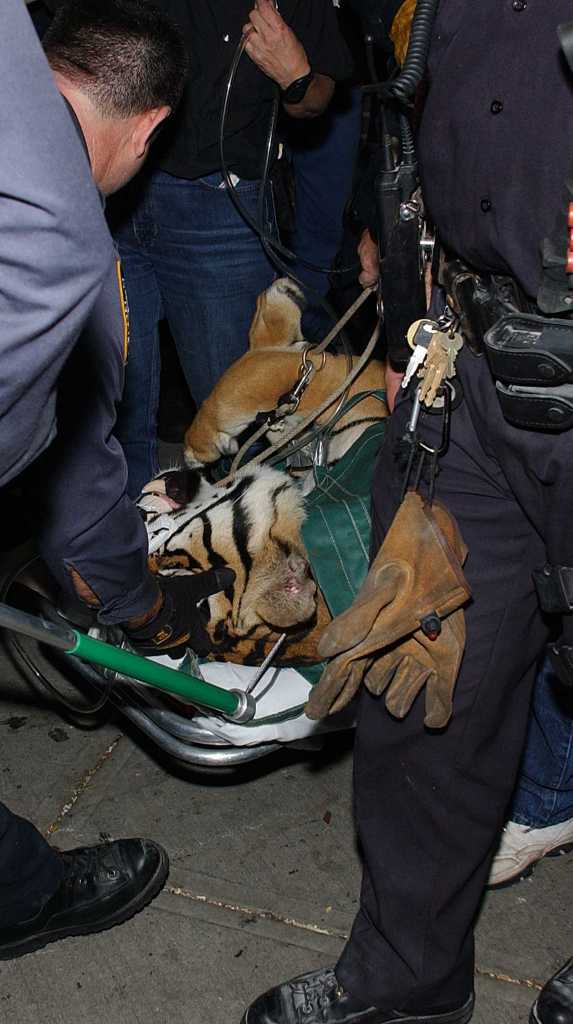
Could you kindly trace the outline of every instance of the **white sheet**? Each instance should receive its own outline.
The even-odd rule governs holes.
[[[220,738],[227,740],[231,745],[246,746],[275,741],[284,743],[315,736],[328,732],[352,728],[355,724],[356,709],[353,704],[339,713],[319,722],[312,721],[305,716],[303,708],[311,689],[310,683],[295,669],[277,669],[269,668],[255,688],[254,695],[257,699],[257,709],[255,718],[251,723],[240,725],[215,716],[203,715],[195,720]],[[208,662],[201,664],[201,673],[206,680],[225,689],[245,689],[258,670],[252,667],[229,663]]]

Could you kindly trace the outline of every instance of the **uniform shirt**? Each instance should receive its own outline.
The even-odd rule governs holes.
[[[220,170],[218,138],[221,111],[229,70],[254,0],[162,0],[160,6],[178,23],[187,41],[190,59],[190,74],[179,108],[160,145],[158,163],[162,169],[176,176],[193,179]],[[241,177],[254,179],[261,176],[265,143],[276,86],[251,60],[246,53],[240,60],[231,95],[226,131],[225,156],[229,169]],[[313,71],[338,80],[349,76],[353,70],[350,55],[339,31],[332,0],[279,0],[279,10],[304,47]]]
[[[0,262],[0,350],[2,370],[0,377],[0,487],[19,475],[52,441],[56,432],[56,398],[58,377],[102,288],[115,253],[88,164],[44,56],[28,14],[21,0],[3,0],[0,40]]]
[[[126,337],[126,323],[116,257],[88,161],[63,100],[58,93],[29,16],[21,0],[2,0],[2,31],[0,35],[0,321],[0,487],[21,474],[29,465],[40,494],[30,511],[39,516],[38,548],[63,589],[73,593],[68,566],[74,566],[101,600],[101,620],[116,623],[149,610],[156,597],[157,587],[147,569],[147,536],[141,517],[126,493],[127,471],[122,449],[112,435],[117,405],[122,393]]]
[[[419,152],[425,201],[444,245],[479,270],[514,275],[529,296],[536,296],[541,270],[541,242],[553,230],[563,198],[565,179],[573,174],[573,77],[562,57],[556,30],[558,25],[571,19],[571,0],[441,0],[434,28],[429,63],[430,86],[421,125]]]

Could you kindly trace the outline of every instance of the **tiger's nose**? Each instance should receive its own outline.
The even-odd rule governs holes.
[[[291,553],[288,558],[288,562],[287,562],[289,571],[294,575],[296,579],[301,580],[309,574],[309,562],[302,556],[295,553]]]
[[[168,472],[164,477],[165,485],[165,492],[169,498],[183,506],[191,502],[198,492],[202,481],[201,475],[197,470],[189,469],[181,469]]]

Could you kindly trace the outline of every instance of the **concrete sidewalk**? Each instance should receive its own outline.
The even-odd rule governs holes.
[[[113,712],[95,726],[72,725],[38,695],[3,651],[0,666],[1,799],[17,812],[29,817],[62,848],[129,835],[150,836],[165,845],[171,857],[171,875],[164,891],[149,908],[124,925],[101,935],[64,941],[16,961],[0,964],[0,1020],[16,1024],[238,1024],[247,1003],[264,989],[295,974],[335,960],[348,934],[357,905],[361,869],[354,839],[351,803],[351,736],[332,738],[321,754],[286,752],[232,776],[199,775],[166,763]],[[514,1024],[525,1022],[538,987],[573,951],[570,902],[573,856],[543,861],[529,881],[487,897],[478,927],[476,1024]]]

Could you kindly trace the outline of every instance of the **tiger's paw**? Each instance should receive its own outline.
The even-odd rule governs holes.
[[[192,469],[215,462],[221,457],[227,455],[233,455],[237,453],[239,446],[237,439],[232,435],[224,431],[218,431],[210,441],[208,448],[203,450],[193,445],[192,439],[186,440],[184,452],[184,460],[187,467]]]
[[[306,304],[303,292],[289,277],[283,277],[278,279],[258,297],[256,309],[249,333],[249,347],[251,351],[260,348],[301,348],[304,343],[301,327],[301,316]]]
[[[267,296],[277,297],[284,296],[294,302],[302,312],[306,306],[306,302],[304,294],[298,285],[290,277],[283,277],[276,280],[267,291]]]

